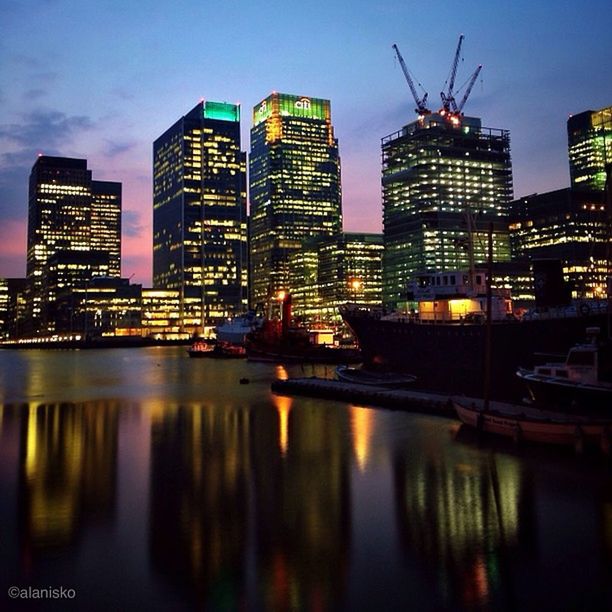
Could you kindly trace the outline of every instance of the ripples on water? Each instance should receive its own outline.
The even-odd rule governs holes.
[[[601,460],[590,457],[580,459],[549,449],[515,449],[510,445],[477,445],[451,420],[373,409],[337,402],[275,396],[268,391],[271,379],[291,375],[333,375],[330,367],[287,368],[243,361],[190,360],[182,348],[0,352],[0,511],[3,590],[0,610],[9,602],[4,585],[75,588],[77,599],[57,603],[56,609],[105,609],[310,610],[604,609],[610,602],[612,535],[612,480]]]

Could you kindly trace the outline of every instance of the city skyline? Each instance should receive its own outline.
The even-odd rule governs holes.
[[[421,7],[408,10],[401,2],[339,3],[330,6],[317,2],[288,11],[279,3],[268,4],[265,11],[256,7],[208,7],[188,2],[179,10],[152,2],[145,15],[135,2],[92,6],[57,0],[35,5],[29,2],[8,5],[3,26],[1,96],[5,111],[0,128],[0,276],[24,276],[27,215],[27,177],[38,153],[88,159],[100,179],[124,184],[123,275],[150,286],[152,251],[152,142],[184,110],[202,98],[242,103],[243,115],[272,90],[330,98],[342,164],[344,229],[348,231],[382,231],[380,139],[414,120],[413,100],[390,45],[397,43],[411,71],[429,92],[429,101],[436,107],[460,32],[466,36],[457,81],[460,85],[480,62],[485,66],[465,109],[467,115],[482,117],[483,126],[510,130],[515,197],[569,186],[566,122],[569,115],[610,105],[612,84],[603,77],[612,67],[612,51],[606,41],[609,6],[601,1],[583,3],[578,12],[570,3],[473,3],[446,25],[435,23],[433,8]],[[243,147],[248,150],[250,121],[242,121]]]

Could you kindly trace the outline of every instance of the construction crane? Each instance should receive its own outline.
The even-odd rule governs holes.
[[[426,91],[421,99],[420,99],[412,78],[403,58],[396,44],[392,44],[402,69],[411,91],[415,101],[416,107],[415,111],[420,117],[431,113],[431,111],[426,105],[428,94]]]
[[[482,68],[482,65],[479,65],[470,78],[467,88],[463,97],[459,104],[458,104],[454,110],[454,114],[457,115],[463,114],[462,113],[463,108],[472,90],[474,83],[475,83]]]
[[[445,94],[442,90],[440,94],[442,102],[443,110],[448,113],[449,112],[456,111],[457,107],[455,100],[453,91],[462,45],[464,39],[464,35],[460,35],[457,47],[449,76],[447,92]]]

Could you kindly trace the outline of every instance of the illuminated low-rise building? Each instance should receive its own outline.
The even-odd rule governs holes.
[[[277,93],[273,93],[254,107],[251,135],[250,174],[250,301],[252,306],[267,303],[274,294],[288,287],[290,270],[288,257],[300,249],[303,241],[312,237],[336,235],[342,230],[339,150],[331,122],[331,109],[329,100]]]
[[[508,230],[508,207],[512,197],[512,177],[509,134],[507,130],[482,127],[480,119],[440,113],[431,113],[382,139],[383,228],[385,249],[383,263],[383,300],[386,306],[396,307],[405,300],[405,290],[410,279],[420,273],[468,268],[473,252],[473,262],[486,261],[489,225],[493,225],[493,257],[495,261],[508,261],[510,257]]]
[[[338,307],[348,302],[366,306],[380,306],[382,302],[382,264],[383,242],[381,234],[359,233],[343,233],[335,236],[315,238],[304,242],[302,248],[291,255],[289,259],[290,278],[289,289],[292,295],[293,314],[310,324],[338,325],[341,321]]]
[[[572,116],[568,119],[567,126],[571,185],[574,189],[604,191],[606,182],[606,166],[612,163],[612,105],[596,111],[589,110]]]
[[[191,332],[183,330],[183,322],[180,316],[181,295],[179,291],[149,288],[144,288],[139,284],[130,284],[128,279],[97,278],[92,280],[86,287],[69,288],[62,292],[57,299],[57,332],[67,334],[80,334],[92,338],[132,336],[160,340],[184,340],[189,338]]]
[[[573,297],[602,297],[606,290],[606,277],[610,272],[609,256],[612,240],[606,204],[603,192],[569,188],[527,196],[511,202],[510,233],[513,257],[526,257],[530,259],[556,259],[562,262],[564,279],[569,282]]]
[[[180,291],[180,317],[186,329],[209,326],[245,311],[247,307],[247,226],[246,201],[246,154],[241,150],[240,127],[240,109],[238,105],[206,101],[198,104],[154,142],[153,156],[153,283],[156,288]]]
[[[86,160],[59,157],[39,156],[30,174],[29,191],[27,253],[27,276],[30,286],[28,321],[30,333],[45,333],[54,331],[53,304],[58,286],[73,287],[83,286],[93,278],[103,276],[119,277],[121,244],[121,183],[94,181]]]

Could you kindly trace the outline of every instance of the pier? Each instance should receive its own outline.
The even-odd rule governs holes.
[[[309,378],[293,378],[285,380],[276,380],[271,385],[271,390],[275,393],[281,395],[297,395],[345,401],[399,410],[456,418],[456,414],[450,400],[450,395],[433,393],[404,389],[391,389],[383,387],[344,382],[336,380],[311,377]]]

